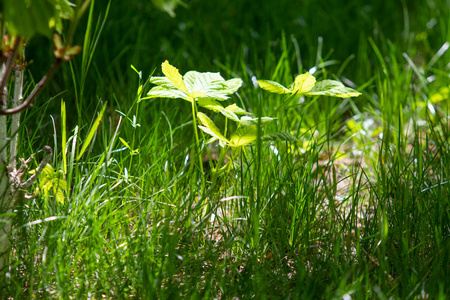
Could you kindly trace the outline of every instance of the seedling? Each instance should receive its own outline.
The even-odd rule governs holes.
[[[224,107],[220,102],[228,100],[230,95],[236,92],[242,86],[242,80],[237,78],[226,80],[218,73],[202,73],[195,71],[189,71],[183,76],[179,73],[178,69],[170,65],[168,61],[162,62],[162,71],[165,77],[151,77],[150,82],[157,85],[148,92],[147,97],[141,99],[141,100],[153,98],[181,98],[191,103],[195,137],[197,149],[199,149],[199,139],[197,131],[197,127],[212,137],[207,143],[218,141],[222,149],[217,167],[213,169],[213,185],[219,172],[224,171],[226,166],[233,162],[232,158],[225,166],[220,167],[223,162],[229,147],[235,149],[255,143],[257,139],[258,133],[257,126],[258,122],[266,123],[275,119],[268,117],[262,117],[258,119],[248,112],[234,104]],[[198,112],[197,105],[213,112],[222,114],[225,118],[225,128],[222,132],[214,122],[205,113]],[[293,136],[288,133],[283,133],[262,137],[262,140],[272,140],[276,139],[289,140],[296,140]],[[228,119],[237,123],[237,129],[227,137]],[[198,151],[199,164],[202,169],[202,160],[201,153]],[[201,124],[197,126],[197,117]]]

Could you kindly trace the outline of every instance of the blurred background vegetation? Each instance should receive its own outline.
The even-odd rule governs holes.
[[[338,61],[328,70],[336,72],[346,59],[355,55],[346,68],[345,75],[359,87],[375,74],[371,66],[359,63],[368,56],[370,62],[376,60],[374,53],[368,44],[368,37],[377,42],[391,41],[401,51],[407,52],[419,62],[428,61],[450,36],[448,20],[448,1],[439,0],[393,1],[347,1],[343,3],[334,0],[262,1],[242,0],[231,3],[225,0],[211,1],[200,0],[186,1],[186,5],[178,7],[174,18],[154,7],[150,1],[131,0],[127,1],[113,1],[95,52],[92,65],[86,79],[85,92],[81,107],[89,109],[96,105],[96,98],[110,99],[114,96],[120,105],[125,105],[134,96],[129,86],[135,87],[137,79],[130,67],[131,63],[144,73],[144,78],[157,68],[167,58],[183,72],[194,69],[201,71],[224,71],[220,66],[226,66],[239,77],[254,73],[259,77],[270,78],[278,60],[283,53],[282,36],[286,36],[286,46],[292,55],[289,59],[293,77],[300,72],[295,56],[295,50],[300,52],[303,67],[307,70],[316,65],[318,58],[318,49],[322,47],[321,58]],[[33,61],[30,65],[30,72],[34,78],[40,78],[52,61],[52,50],[50,41],[37,37],[29,42],[27,57]],[[53,88],[37,102],[42,105],[42,101],[61,92],[69,107],[74,106],[74,86],[70,66],[66,65],[53,82]],[[108,0],[98,0],[94,3],[95,13],[102,22],[108,4]],[[80,73],[81,55],[73,61],[74,74]],[[75,41],[82,45],[84,30],[82,21]],[[55,101],[48,107],[58,109],[59,102]],[[242,71],[242,57],[246,64],[246,75]]]

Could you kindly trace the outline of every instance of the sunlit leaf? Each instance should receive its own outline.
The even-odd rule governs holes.
[[[198,98],[206,96],[206,93],[202,91],[196,91],[188,93],[188,96],[195,99],[196,98]]]
[[[206,93],[211,89],[216,89],[221,88],[220,82],[225,82],[224,78],[219,73],[205,72],[203,73],[195,71],[190,71],[185,74],[184,79],[185,84],[189,92],[200,91]]]
[[[177,89],[168,89],[162,86],[157,86],[153,88],[147,93],[147,97],[143,98],[140,99],[142,100],[152,98],[169,98],[180,99],[178,98],[184,99],[189,101],[190,98],[183,92]]]
[[[36,194],[42,193],[47,200],[50,199],[50,192],[52,192],[55,198],[58,203],[64,203],[64,191],[68,191],[68,186],[67,182],[64,178],[64,173],[60,170],[56,172],[50,164],[47,164],[39,175],[39,188],[36,188]]]
[[[243,109],[239,107],[235,104],[232,104],[224,108],[227,110],[239,115],[252,115],[251,113],[246,111]]]
[[[313,89],[312,89],[304,95],[321,95],[337,97],[345,98],[352,97],[358,97],[361,93],[353,89],[344,86],[341,82],[333,80],[322,80],[324,81],[317,82]]]
[[[240,121],[239,117],[233,112],[230,111],[223,108],[221,108],[219,112],[227,118],[234,121],[239,123]]]
[[[239,78],[233,78],[222,83],[222,87],[218,92],[228,95],[228,94],[232,94],[234,93],[241,87],[243,83],[241,79]]]
[[[177,98],[181,98],[191,102],[195,99],[198,100],[201,98],[208,98],[221,101],[229,98],[229,94],[235,93],[242,84],[242,80],[238,78],[231,79],[227,81],[218,73],[190,71],[183,76],[181,76],[178,70],[166,61],[162,64],[163,72],[166,77],[160,77],[156,76],[150,78],[150,82],[157,85],[148,92],[147,97],[139,99],[141,100],[158,97]],[[217,107],[213,109],[217,111]]]
[[[257,127],[255,126],[244,126],[246,127],[241,127],[236,130],[231,136],[230,138],[231,146],[236,147],[244,146],[252,143],[256,141],[257,137]]]
[[[186,87],[182,77],[178,69],[174,67],[173,67],[167,60],[162,63],[162,70],[163,74],[167,77],[174,86],[180,90],[185,93],[188,93],[188,89]]]
[[[254,118],[246,116],[242,116],[240,121],[243,126],[247,126],[256,125],[258,124],[258,118]],[[274,120],[274,118],[266,117],[261,117],[261,122],[262,124],[270,122]]]
[[[263,89],[273,93],[282,94],[288,94],[293,92],[282,85],[274,81],[266,80],[258,80],[258,85]]]
[[[56,200],[59,203],[64,204],[64,199],[65,199],[63,191],[61,189],[57,189],[55,194]]]
[[[307,72],[306,73],[299,75],[296,77],[294,82],[292,91],[293,93],[302,94],[310,91],[314,86],[316,82],[316,80],[314,76]]]
[[[204,92],[206,97],[213,98],[217,100],[225,100],[229,98],[227,95],[234,93],[242,84],[242,80],[238,78],[233,79],[226,81],[224,79],[219,73],[214,73],[208,72],[202,73],[195,71],[190,71],[185,74],[184,79],[187,87],[190,92],[199,91]]]
[[[203,124],[203,126],[199,126],[200,129],[218,139],[223,141],[229,144],[229,140],[225,138],[212,120],[208,118],[204,113],[199,112],[198,111],[197,116],[202,124]]]
[[[207,98],[205,97],[203,98],[199,98],[197,102],[198,105],[205,108],[213,111],[219,113],[223,107],[220,103],[211,98]]]

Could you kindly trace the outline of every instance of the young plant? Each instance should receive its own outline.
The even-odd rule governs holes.
[[[151,77],[150,82],[157,85],[148,92],[147,97],[140,99],[142,100],[152,98],[181,98],[191,103],[196,146],[199,150],[199,139],[197,131],[197,127],[212,137],[207,143],[218,141],[220,146],[223,148],[219,156],[218,166],[212,169],[213,175],[212,182],[214,187],[218,175],[232,163],[232,159],[224,166],[222,166],[226,154],[230,148],[234,149],[238,149],[256,142],[258,137],[258,130],[257,125],[269,122],[274,118],[266,117],[256,118],[250,113],[239,107],[234,103],[224,107],[220,102],[230,99],[229,95],[237,91],[242,86],[242,80],[237,78],[226,80],[218,73],[190,71],[183,76],[179,73],[178,69],[170,65],[166,60],[162,65],[162,71],[165,77]],[[225,128],[223,133],[218,127],[206,114],[198,111],[197,106],[204,108],[213,112],[222,114],[225,118]],[[287,132],[283,132],[270,135],[262,136],[261,140],[265,141],[274,140],[287,140],[292,141],[296,138]],[[237,129],[227,137],[228,119],[237,123]],[[201,153],[198,151],[199,164],[203,174]],[[197,126],[197,117],[201,124]]]
[[[189,71],[183,76],[179,73],[178,69],[174,67],[166,60],[162,65],[162,71],[165,76],[163,77],[152,76],[149,81],[157,86],[148,91],[147,97],[141,99],[141,100],[153,98],[181,98],[191,103],[196,147],[199,161],[199,165],[203,174],[202,159],[199,149],[199,139],[197,129],[197,117],[198,106],[223,114],[225,117],[240,121],[236,114],[246,114],[246,112],[235,105],[224,107],[218,102],[229,99],[229,95],[237,91],[242,86],[242,80],[237,78],[226,80],[218,73],[212,73],[210,72],[202,73],[195,71]]]

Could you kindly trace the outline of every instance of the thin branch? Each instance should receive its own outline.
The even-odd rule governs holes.
[[[63,60],[57,57],[46,74],[42,78],[31,93],[24,102],[20,105],[16,107],[10,109],[0,110],[0,115],[9,115],[21,112],[31,106],[32,106],[32,103],[36,97],[38,95],[48,82]]]
[[[4,73],[0,83],[0,94],[1,96],[4,92],[4,88],[10,76],[12,70],[12,66],[17,52],[21,41],[21,37],[17,36],[13,46],[12,50],[9,54],[6,64],[6,68],[5,73]]]

